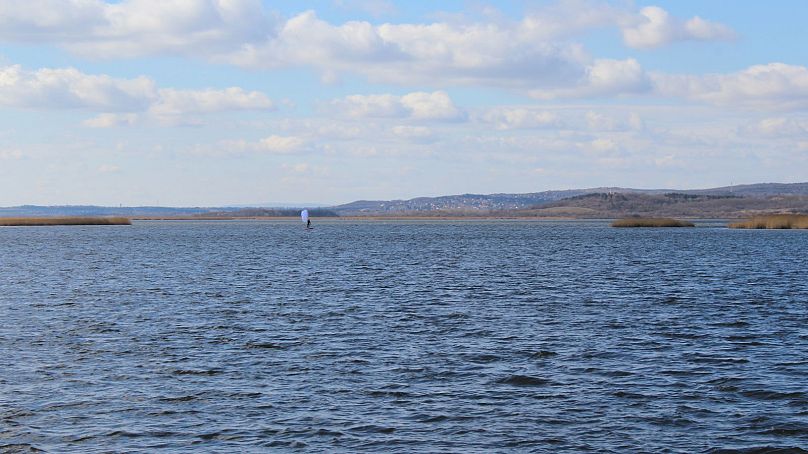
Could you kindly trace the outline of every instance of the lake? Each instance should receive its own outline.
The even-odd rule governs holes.
[[[756,231],[723,229],[720,223],[699,223],[692,229],[613,229],[604,221],[313,221],[315,230],[305,231],[299,221],[137,221],[131,226],[42,227],[0,227],[0,452],[265,452],[273,449],[324,452],[756,452],[768,448],[808,448],[808,231]]]

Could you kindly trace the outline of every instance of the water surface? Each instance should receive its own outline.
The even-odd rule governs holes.
[[[692,229],[612,229],[604,222],[356,222],[315,220],[315,230],[305,231],[298,222],[137,222],[132,226],[0,228],[0,451],[93,452],[264,452],[272,448],[340,452],[639,452],[693,452],[722,449],[807,448],[808,438],[808,231],[745,231],[703,227]]]

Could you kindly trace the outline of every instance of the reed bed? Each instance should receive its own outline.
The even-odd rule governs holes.
[[[613,227],[694,227],[694,224],[690,222],[677,220],[670,218],[643,218],[637,217],[635,218],[625,218],[614,221],[611,225]]]
[[[779,215],[771,215],[757,216],[743,222],[733,223],[729,225],[730,228],[751,229],[808,229],[808,215],[785,214]]]
[[[0,226],[58,226],[81,225],[131,225],[130,219],[122,217],[12,217],[7,218],[0,218]]]

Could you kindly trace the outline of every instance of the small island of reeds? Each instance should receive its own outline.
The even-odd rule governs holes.
[[[131,225],[130,219],[122,217],[11,217],[7,218],[0,218],[0,226],[59,226],[82,225]]]
[[[690,222],[677,220],[672,218],[652,218],[633,217],[616,220],[610,225],[613,227],[688,227],[694,227],[694,224]]]
[[[745,221],[730,224],[729,228],[752,229],[808,229],[808,215],[788,214],[780,214],[776,215],[771,215],[757,216]]]

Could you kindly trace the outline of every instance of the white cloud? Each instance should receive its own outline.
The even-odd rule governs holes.
[[[99,173],[116,173],[120,172],[121,168],[119,166],[112,164],[102,164],[97,169]]]
[[[466,115],[463,111],[456,107],[447,93],[442,91],[434,92],[415,92],[400,96],[387,94],[375,95],[353,95],[331,101],[329,108],[335,115],[359,118],[375,117],[380,118],[410,118],[416,120],[432,120],[455,121],[464,119]]]
[[[18,160],[22,158],[23,154],[21,150],[17,149],[0,149],[0,160]]]
[[[630,112],[627,116],[610,114],[591,110],[586,112],[585,116],[587,128],[592,131],[639,131],[644,129],[644,123],[641,117],[636,112]]]
[[[390,24],[375,25],[361,20],[332,24],[319,18],[312,10],[284,20],[265,10],[257,0],[188,0],[184,1],[128,0],[111,4],[95,0],[32,0],[22,7],[16,2],[0,3],[0,39],[9,42],[55,43],[83,56],[98,58],[123,58],[164,54],[183,55],[252,68],[313,67],[327,75],[326,80],[336,80],[339,72],[360,73],[374,80],[408,84],[419,82],[476,84],[490,83],[502,86],[531,86],[556,85],[579,75],[588,57],[579,44],[554,40],[564,27],[546,28],[547,20],[533,15],[517,21],[468,23]]]
[[[144,76],[133,79],[117,79],[104,75],[87,75],[73,68],[55,69],[46,68],[33,71],[24,70],[20,65],[0,67],[0,106],[40,109],[65,108],[76,108],[100,111],[135,111],[144,109],[158,96],[154,82]]]
[[[628,124],[629,128],[633,130],[640,131],[645,129],[645,123],[641,116],[635,112],[631,112],[628,117]]]
[[[264,40],[275,30],[278,19],[263,9],[259,0],[124,0],[118,3],[108,3],[98,0],[28,0],[22,2],[12,1],[0,2],[0,39],[18,42],[55,42],[78,54],[98,58],[116,58],[163,54],[210,56],[235,50],[245,43]]]
[[[238,87],[232,87],[221,90],[213,89],[195,90],[159,89],[152,79],[143,76],[131,79],[114,78],[107,75],[90,75],[73,68],[45,68],[31,71],[24,69],[19,65],[0,67],[0,107],[7,107],[40,110],[65,109],[78,109],[102,113],[83,122],[88,127],[101,128],[133,125],[148,116],[162,124],[176,124],[194,120],[183,116],[242,110],[273,110],[273,103],[265,94],[255,91],[247,91]]]
[[[265,151],[271,153],[277,153],[281,154],[292,153],[299,151],[305,143],[305,140],[301,138],[293,136],[286,136],[272,135],[260,140],[257,144],[256,148],[261,151]]]
[[[401,102],[401,97],[388,94],[381,95],[351,95],[341,99],[331,101],[331,106],[337,115],[358,118],[371,117],[390,118],[403,117],[409,114]]]
[[[751,137],[769,137],[773,138],[792,137],[804,137],[808,136],[808,119],[800,118],[773,117],[775,118],[765,118],[752,124],[746,125],[739,129],[741,133]]]
[[[428,143],[435,140],[435,136],[432,130],[429,128],[422,126],[399,125],[392,128],[393,135],[406,140],[418,143]]]
[[[423,92],[415,92],[402,96],[400,100],[401,104],[410,112],[413,119],[434,120],[446,120],[451,121],[465,118],[465,114],[455,106],[447,93],[442,91],[436,91],[431,93]]]
[[[520,21],[505,23],[476,23],[386,24],[374,25],[367,22],[353,21],[335,25],[321,19],[311,10],[288,19],[275,35],[263,42],[245,43],[238,51],[218,56],[216,60],[253,68],[273,68],[293,66],[310,66],[329,73],[340,72],[360,73],[373,80],[407,85],[415,83],[460,84],[478,84],[487,83],[504,86],[559,84],[581,72],[581,66],[588,58],[579,44],[549,41],[546,31],[527,18]]]
[[[642,70],[634,60],[594,60],[574,38],[586,30],[603,27],[622,27],[626,42],[633,47],[654,47],[685,39],[707,40],[728,38],[733,34],[726,26],[695,17],[688,20],[676,19],[658,6],[638,10],[593,0],[566,0],[534,10],[517,21],[493,13],[480,20],[461,19],[423,23],[373,24],[362,20],[335,24],[322,19],[310,10],[285,19],[264,8],[259,0],[123,0],[114,4],[96,0],[29,0],[24,3],[0,0],[0,39],[9,42],[52,43],[91,58],[123,58],[166,54],[196,57],[212,62],[262,69],[309,67],[319,72],[326,83],[338,83],[340,73],[360,74],[376,82],[445,87],[451,85],[481,85],[535,91],[539,96],[562,97],[602,96],[635,92],[642,88]],[[389,2],[342,0],[354,4],[365,3],[388,10]]]
[[[600,138],[591,141],[588,145],[588,148],[598,153],[602,153],[611,152],[618,150],[618,144],[614,141],[610,139],[604,138]]]
[[[599,59],[586,68],[584,75],[578,80],[576,85],[568,87],[551,89],[536,89],[530,91],[530,95],[537,99],[576,98],[624,95],[646,93],[652,89],[651,79],[638,62],[634,59],[619,60],[605,59]]]
[[[255,91],[248,92],[238,87],[231,87],[223,90],[208,89],[204,90],[187,90],[165,89],[159,90],[158,99],[150,108],[150,113],[158,116],[196,114],[242,110],[269,110],[273,108],[273,104],[265,94]]]
[[[556,127],[561,125],[561,121],[555,113],[550,112],[521,107],[503,107],[491,109],[486,112],[480,117],[480,121],[494,125],[496,129],[502,130],[517,129],[532,129],[552,127]]]
[[[93,30],[104,23],[104,3],[97,0],[31,0],[23,2],[16,2],[12,0],[0,2],[0,38],[8,41],[29,42],[40,42],[68,40],[84,36],[90,38]]]
[[[665,10],[656,6],[649,6],[641,9],[638,15],[622,27],[623,41],[629,46],[635,48],[655,48],[678,41],[689,40],[707,41],[712,40],[728,40],[736,37],[733,31],[725,25],[705,20],[699,17],[694,17],[685,21],[673,17]]]
[[[253,153],[254,154],[276,154],[280,155],[293,154],[303,151],[307,144],[307,140],[301,137],[295,136],[283,136],[274,134],[256,141],[240,140],[235,140],[223,141],[213,145],[199,145],[189,151],[192,154],[216,156]]]
[[[789,65],[781,63],[771,63],[764,65],[756,65],[732,74],[713,74],[701,76],[656,74],[652,75],[658,93],[666,96],[681,97],[722,106],[739,106],[747,108],[760,108],[776,110],[798,110],[808,108],[808,70],[805,66]]]
[[[128,114],[103,113],[89,119],[83,121],[82,124],[88,127],[95,128],[106,128],[126,126],[131,126],[135,124],[140,120],[140,116],[137,114],[128,113]]]

